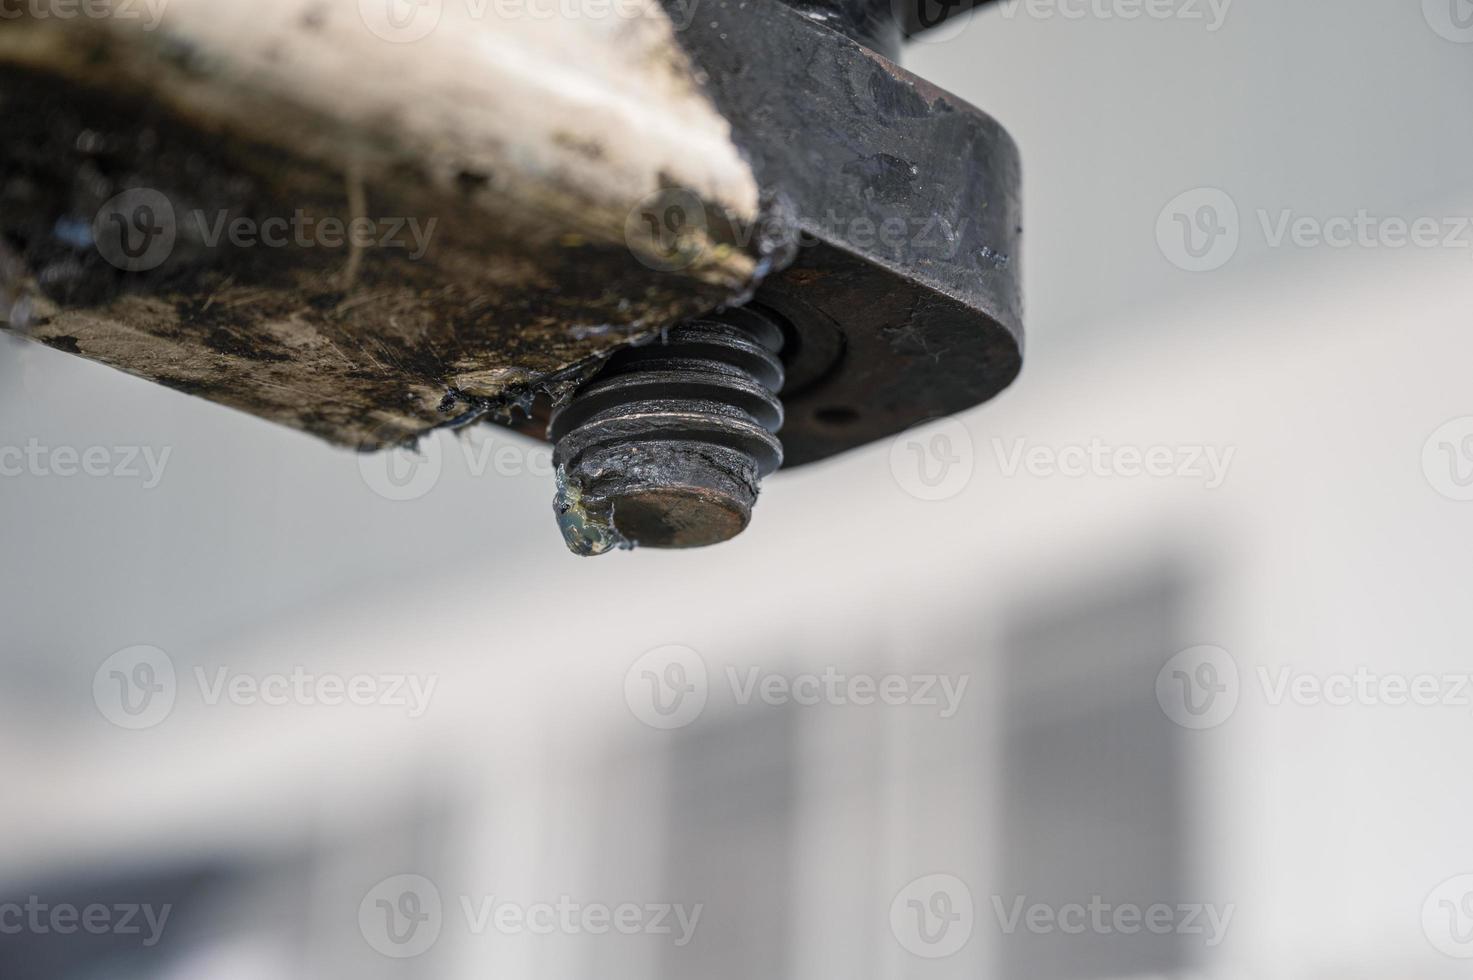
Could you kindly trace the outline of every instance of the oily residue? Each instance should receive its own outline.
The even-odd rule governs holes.
[[[156,105],[35,72],[0,66],[0,99],[9,131],[0,146],[0,326],[169,386],[317,435],[339,445],[368,450],[404,444],[434,429],[528,414],[533,400],[556,401],[615,349],[654,336],[667,324],[729,302],[751,290],[760,262],[753,254],[731,264],[745,275],[699,277],[647,267],[622,243],[547,234],[554,217],[515,209],[495,216],[467,204],[467,193],[481,202],[519,202],[515,195],[478,193],[493,176],[469,171],[440,182],[408,162],[356,189],[346,171],[192,125]],[[362,248],[330,233],[358,217],[369,222]],[[551,214],[580,204],[571,187]]]

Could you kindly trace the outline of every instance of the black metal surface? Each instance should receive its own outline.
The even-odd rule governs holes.
[[[764,249],[784,267],[767,278],[750,306],[676,327],[665,345],[622,351],[554,417],[550,431],[561,481],[555,507],[570,549],[596,555],[617,546],[692,547],[728,539],[748,524],[761,477],[781,465],[814,461],[987,400],[1008,385],[1020,370],[1022,335],[1017,251],[1020,238],[1018,155],[1007,133],[990,117],[902,71],[879,53],[897,51],[903,19],[889,0],[793,0],[792,6],[712,0],[681,37],[754,169],[768,204],[761,229],[726,228],[726,237],[738,242],[758,235],[787,242],[788,248]],[[685,191],[675,188],[662,216],[671,225],[689,218]],[[775,356],[786,331],[787,383]]]
[[[987,4],[993,0],[892,0],[904,34],[906,38],[939,26],[947,20]]]
[[[858,41],[893,61],[897,59],[902,40],[940,26],[948,20],[985,4],[991,0],[783,0],[787,5],[809,19],[838,31]]]
[[[783,394],[788,419],[782,435],[787,467],[810,462],[895,434],[920,421],[969,409],[1002,391],[1020,371],[1023,336],[1018,255],[1021,238],[1019,158],[1009,135],[985,113],[905,72],[847,34],[821,26],[811,17],[781,4],[712,0],[680,36],[772,203],[773,224],[796,228],[794,259],[764,282],[755,299],[793,324],[796,342],[786,359],[797,368]],[[845,11],[873,18],[881,15],[867,0],[823,0],[837,21]]]
[[[837,31],[884,55],[892,61],[898,59],[902,38],[901,15],[905,0],[785,0],[787,5],[808,19]]]
[[[783,424],[783,408],[776,394],[784,381],[781,328],[750,307],[696,319],[671,329],[662,341],[621,351],[553,417],[549,435],[556,443],[554,461],[559,473],[559,494],[554,506],[570,550],[582,555],[600,554],[616,546],[674,548],[705,546],[740,534],[749,521],[761,478],[782,465],[782,447],[774,435]]]

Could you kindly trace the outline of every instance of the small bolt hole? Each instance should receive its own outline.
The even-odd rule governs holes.
[[[859,420],[859,413],[853,409],[846,406],[831,406],[818,409],[814,413],[814,418],[822,424],[837,427],[850,426]]]

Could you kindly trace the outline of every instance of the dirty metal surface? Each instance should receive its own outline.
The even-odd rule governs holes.
[[[782,465],[783,449],[775,434],[782,428],[784,409],[777,396],[786,376],[780,354],[786,342],[784,329],[749,306],[701,317],[672,328],[665,341],[615,353],[598,377],[558,410],[550,428],[559,483],[555,507],[566,544],[578,555],[598,555],[616,547],[691,548],[714,544],[739,534],[749,523],[762,479]]]
[[[0,30],[0,328],[348,446],[372,448],[409,441],[438,426],[462,424],[585,372],[611,351],[682,318],[749,295],[763,271],[762,242],[721,240],[723,222],[673,245],[689,258],[671,264],[668,243],[630,233],[641,199],[672,183],[691,190],[714,213],[754,222],[758,207],[756,184],[658,6],[635,20],[551,24],[538,20],[447,22],[409,44],[385,39],[363,20],[355,0],[172,0],[157,31],[110,20],[5,20]]]
[[[892,7],[898,15],[904,36],[908,38],[918,34],[938,27],[951,18],[961,16],[978,7],[1003,2],[1003,0],[893,0]]]
[[[709,0],[679,39],[706,73],[707,86],[769,198],[781,199],[801,232],[794,260],[763,283],[755,301],[793,326],[782,438],[787,466],[810,462],[894,434],[918,422],[970,408],[996,395],[1018,375],[1022,355],[1020,169],[1018,153],[1008,134],[987,114],[911,75],[849,36],[816,24],[811,11],[735,0]]]
[[[0,112],[10,137],[0,145],[0,326],[176,388],[361,449],[403,443],[434,428],[500,414],[538,391],[567,391],[617,349],[652,339],[678,320],[750,298],[787,328],[786,466],[820,459],[990,399],[1016,376],[1021,360],[1019,158],[1007,134],[985,114],[905,72],[854,38],[894,38],[880,11],[848,35],[822,25],[824,0],[799,13],[778,3],[704,0],[696,18],[682,0],[633,20],[484,19],[454,23],[463,5],[444,4],[445,22],[413,41],[386,40],[365,21],[355,0],[171,0],[157,32],[105,21],[8,21],[0,25]],[[275,248],[221,234],[241,218],[260,235],[272,221],[301,220],[316,231]],[[322,244],[325,222],[369,221],[365,243]],[[550,398],[520,429],[544,438]],[[831,0],[842,10],[876,7],[872,0]]]
[[[958,17],[993,0],[783,0],[787,5],[807,18],[853,38],[893,61],[897,58],[902,41],[940,26],[953,17]]]

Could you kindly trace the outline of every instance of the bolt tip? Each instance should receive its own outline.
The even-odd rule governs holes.
[[[612,522],[618,534],[637,546],[667,549],[698,548],[720,543],[735,537],[745,529],[751,518],[751,506],[727,494],[694,488],[659,488],[623,495],[612,500]]]
[[[781,466],[782,447],[775,434],[784,419],[778,394],[784,373],[777,352],[784,338],[780,328],[751,311],[729,311],[721,317],[705,317],[672,329],[666,343],[621,351],[556,414],[548,431],[557,444],[554,454],[559,473],[559,492],[555,506],[568,548],[580,555],[597,555],[619,547],[696,548],[723,542],[740,534],[749,523],[762,476]]]

